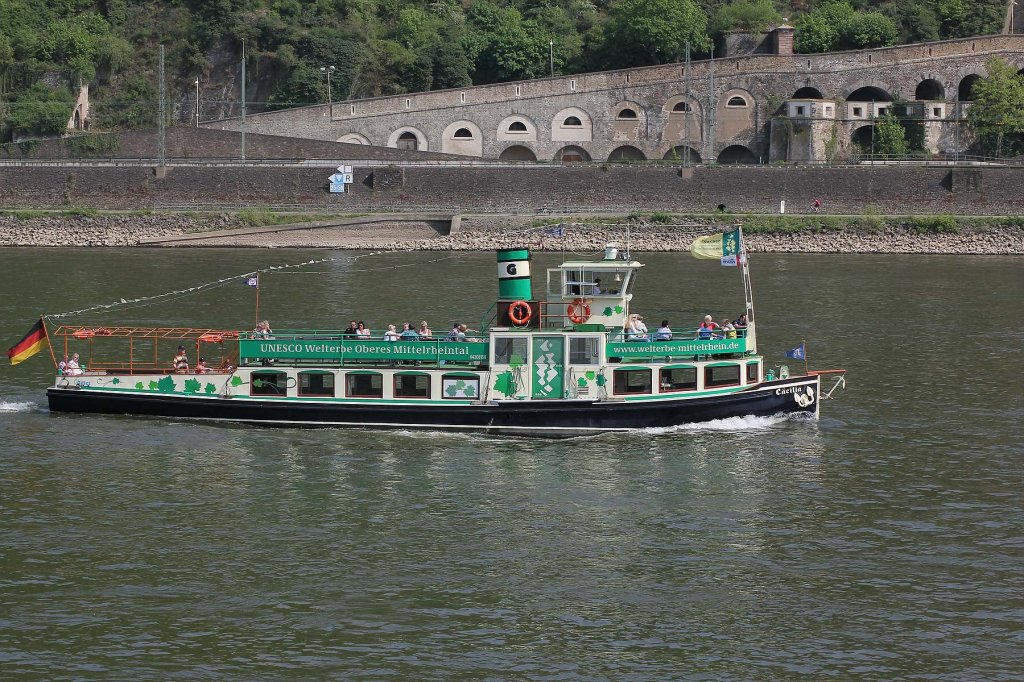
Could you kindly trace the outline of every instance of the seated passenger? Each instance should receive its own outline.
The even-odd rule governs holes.
[[[712,316],[708,314],[704,318],[698,329],[698,339],[705,340],[714,338],[714,332],[720,328],[718,324],[714,322]]]
[[[422,339],[432,339],[432,332],[429,327],[426,321],[424,319],[420,324],[418,331],[419,337]]]
[[[394,324],[389,324],[386,331],[383,336],[383,340],[388,341],[397,341],[399,337]]]
[[[258,322],[253,332],[253,338],[259,338],[268,339],[272,332],[268,320],[263,320],[265,321]]]
[[[184,345],[180,345],[177,350],[176,354],[172,360],[172,368],[178,372],[186,372],[189,368],[189,364]]]
[[[643,321],[643,317],[637,314],[631,314],[627,328],[627,341],[644,341],[648,340],[647,329]]]
[[[603,293],[601,289],[601,278],[595,278],[592,286],[591,295],[602,295]]]
[[[357,337],[364,339],[369,339],[371,336],[371,332],[369,328],[367,328],[364,322],[360,321],[357,326],[356,333]]]
[[[350,337],[350,338],[358,336],[358,328],[356,320],[352,320],[347,328],[343,331],[342,336],[345,337]]]
[[[743,312],[737,319],[732,322],[733,326],[737,329],[745,329],[748,325],[748,321],[747,314]]]
[[[723,338],[729,339],[733,339],[737,338],[737,333],[736,329],[732,323],[727,322],[722,326]]]
[[[658,329],[655,334],[655,340],[662,341],[667,341],[672,340],[673,333],[669,325],[668,320],[663,320],[660,327]]]
[[[78,376],[84,373],[79,364],[79,354],[74,352],[65,369],[65,374],[69,376]]]
[[[415,341],[419,339],[419,335],[417,331],[413,329],[412,323],[408,322],[403,323],[403,331],[399,334],[399,338],[404,341]]]
[[[451,330],[448,334],[446,338],[447,341],[465,341],[465,333],[462,329],[462,323],[456,322]]]
[[[214,371],[207,366],[205,359],[201,357],[198,361],[195,370],[195,374],[204,374],[211,373]]]
[[[62,359],[58,365],[57,369],[59,374],[61,375],[65,374],[68,364],[68,356],[65,354]]]

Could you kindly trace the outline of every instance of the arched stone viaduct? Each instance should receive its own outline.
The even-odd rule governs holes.
[[[926,148],[939,154],[962,150],[970,141],[959,124],[970,104],[970,84],[986,74],[985,61],[996,56],[1024,70],[1024,35],[1000,35],[868,50],[814,55],[758,54],[707,61],[657,66],[341,102],[247,116],[247,132],[444,152],[492,159],[558,161],[668,159],[693,162],[752,163],[780,160],[828,160],[843,158],[876,118],[900,103],[894,113],[919,118],[924,126]],[[202,124],[211,128],[239,130],[238,118]],[[775,37],[784,52],[792,35]]]

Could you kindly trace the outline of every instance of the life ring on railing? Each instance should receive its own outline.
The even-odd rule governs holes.
[[[97,333],[91,329],[80,329],[73,332],[72,336],[79,339],[85,339],[94,337]]]
[[[99,328],[95,330],[95,335],[100,336],[109,336],[113,333],[110,329],[104,328]]]
[[[575,324],[583,324],[591,315],[591,311],[590,306],[586,303],[584,299],[577,299],[572,303],[568,304],[567,309],[567,317]]]
[[[200,336],[198,339],[199,342],[214,343],[223,343],[223,335],[207,333]]]
[[[528,302],[524,300],[517,300],[510,304],[508,310],[508,315],[511,322],[516,326],[525,326],[531,320],[533,313],[532,308]]]

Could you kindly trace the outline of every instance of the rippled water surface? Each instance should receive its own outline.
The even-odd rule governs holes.
[[[761,345],[772,363],[783,362],[781,351],[807,339],[812,367],[847,367],[851,385],[813,421],[741,417],[697,427],[555,442],[397,431],[275,430],[134,418],[51,415],[44,409],[48,364],[41,356],[0,373],[0,676],[7,679],[294,679],[755,680],[797,679],[1024,680],[1024,449],[1020,319],[1024,316],[1023,261],[1009,258],[764,256],[752,262]],[[474,322],[495,296],[493,254],[449,255],[405,253],[309,267],[318,273],[264,276],[260,312],[277,326],[342,326],[354,317],[375,325],[427,318],[438,331],[457,319]],[[259,267],[346,253],[212,250],[185,251],[0,250],[0,340],[15,341],[38,315],[177,289]],[[706,313],[735,316],[743,303],[736,272],[678,255],[650,255],[634,301],[649,321],[695,322]],[[206,292],[135,309],[74,318],[104,323],[252,325],[253,292],[235,281]],[[535,288],[555,258],[542,256],[535,263]]]

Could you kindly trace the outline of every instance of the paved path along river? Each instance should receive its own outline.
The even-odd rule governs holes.
[[[781,351],[807,339],[812,367],[847,366],[851,384],[837,401],[825,403],[821,420],[735,419],[698,427],[551,443],[407,432],[269,430],[147,419],[50,415],[44,408],[48,370],[42,356],[0,371],[0,675],[14,679],[486,679],[563,680],[1020,679],[1024,668],[1024,513],[1020,350],[1024,292],[1019,257],[755,255],[752,264],[761,344],[773,363],[784,362]],[[266,274],[260,312],[278,327],[428,319],[438,331],[456,318],[474,323],[495,293],[493,254],[396,253],[308,268],[317,274]],[[14,341],[39,314],[158,293],[261,267],[324,257],[328,252],[229,250],[18,250],[0,250],[0,337]],[[679,254],[655,254],[638,281],[635,302],[649,320],[694,324],[704,313],[736,315],[742,300],[737,272]],[[149,324],[251,325],[253,291],[234,281],[206,293],[86,319]],[[547,253],[535,259],[536,274],[556,261]]]

